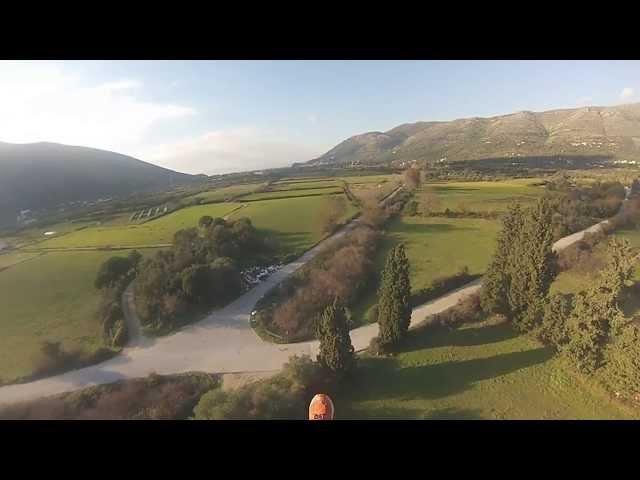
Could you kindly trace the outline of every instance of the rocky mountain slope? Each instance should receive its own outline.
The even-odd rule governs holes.
[[[488,118],[470,118],[444,122],[420,122],[401,125],[385,132],[369,132],[349,138],[319,157],[308,162],[308,164],[346,165],[353,164],[377,164],[392,161],[418,161],[437,162],[441,160],[450,162],[489,158],[507,158],[528,156],[583,155],[611,155],[621,159],[640,159],[640,103],[608,107],[588,107],[540,112],[525,111],[507,115]]]

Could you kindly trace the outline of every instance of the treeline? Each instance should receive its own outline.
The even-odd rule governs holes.
[[[127,257],[115,256],[108,259],[99,267],[94,284],[97,289],[102,290],[102,297],[98,313],[98,317],[101,322],[103,338],[106,345],[117,348],[124,346],[127,340],[127,331],[122,304],[123,293],[136,276],[142,256],[138,251],[132,250]]]
[[[586,228],[601,220],[614,216],[618,212],[626,194],[624,186],[619,182],[596,182],[590,185],[578,187],[573,184],[564,176],[557,180],[548,182],[546,196],[554,212],[552,220],[553,235],[557,239]]]
[[[161,332],[171,330],[183,324],[188,316],[211,307],[223,305],[241,293],[243,286],[239,268],[250,263],[265,261],[270,249],[247,217],[231,221],[205,216],[200,219],[197,227],[180,230],[175,233],[171,250],[157,252],[153,257],[145,259],[140,265],[135,284],[136,309],[144,327],[152,331]]]

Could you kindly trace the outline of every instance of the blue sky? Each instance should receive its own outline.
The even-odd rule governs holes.
[[[195,61],[69,61],[65,62],[0,62],[0,141],[17,142],[50,141],[110,149],[171,168],[192,173],[217,173],[286,165],[316,157],[351,135],[374,130],[384,131],[407,122],[505,114],[521,110],[538,111],[587,105],[609,105],[640,101],[640,61]]]

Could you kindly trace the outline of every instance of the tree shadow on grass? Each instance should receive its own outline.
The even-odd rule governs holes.
[[[348,406],[344,406],[340,419],[364,419],[391,420],[405,419],[426,420],[471,420],[483,418],[479,409],[455,408],[453,407],[430,410],[398,405],[384,405],[377,407],[367,407],[366,412],[350,410]]]
[[[420,223],[405,223],[397,220],[392,226],[392,234],[420,235],[439,234],[450,233],[454,231],[460,231],[479,230],[476,228],[465,226],[456,225],[449,223],[430,223],[426,224]]]
[[[419,327],[411,331],[405,345],[401,350],[403,352],[408,352],[431,347],[458,346],[475,346],[496,343],[509,340],[515,338],[519,335],[506,324],[494,324],[476,328],[465,328],[452,330],[446,327],[437,327],[430,325]]]
[[[436,399],[458,394],[472,387],[474,383],[499,377],[535,365],[543,363],[554,356],[550,348],[540,348],[502,354],[487,358],[458,361],[449,361],[433,364],[410,367],[401,367],[395,358],[377,358],[363,359],[352,393],[355,400],[386,400],[403,401]]]

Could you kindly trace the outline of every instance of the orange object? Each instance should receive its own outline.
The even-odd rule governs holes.
[[[316,394],[311,401],[309,407],[309,420],[333,420],[334,416],[334,407],[333,403],[331,399],[328,395],[324,394]]]

